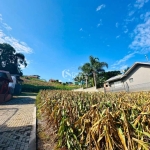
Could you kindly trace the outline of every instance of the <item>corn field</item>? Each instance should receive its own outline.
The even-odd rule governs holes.
[[[37,109],[38,107],[37,115],[43,118],[46,121],[47,129],[52,126],[57,136],[57,145],[54,149],[64,149],[62,148],[73,150],[150,150],[150,92],[130,93],[110,93],[106,94],[102,93],[87,93],[83,92],[61,91],[55,91],[43,90],[38,94]]]

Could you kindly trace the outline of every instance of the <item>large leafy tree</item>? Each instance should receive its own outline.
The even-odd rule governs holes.
[[[22,73],[21,66],[22,66],[26,67],[27,65],[25,58],[25,56],[21,53],[16,53],[16,51],[11,45],[4,43],[2,44],[0,44],[0,70],[3,70],[8,71],[12,74],[17,74],[22,75]]]
[[[121,72],[119,71],[109,71],[107,72],[101,72],[97,75],[98,77],[98,87],[103,87],[104,82],[110,78],[121,74]]]
[[[97,85],[97,79],[96,78],[98,73],[103,72],[104,72],[104,68],[103,70],[104,67],[108,67],[108,64],[105,62],[100,62],[99,59],[92,56],[90,56],[89,59],[90,62],[88,63],[86,63],[82,66],[78,68],[80,69],[84,72],[82,73],[88,74],[92,74],[93,76],[94,84],[96,88]]]
[[[110,78],[121,74],[121,72],[119,71],[110,71],[106,72],[102,72],[98,75],[104,77],[105,80],[108,80]]]

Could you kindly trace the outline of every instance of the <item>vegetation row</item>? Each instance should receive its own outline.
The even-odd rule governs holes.
[[[150,150],[150,100],[150,92],[130,93],[111,93],[106,94],[102,93],[86,93],[82,92],[62,91],[57,91],[43,90],[38,94],[37,99],[37,115],[39,119],[46,121],[47,126],[38,132],[39,138],[42,138],[42,140],[47,140],[51,138],[47,131],[52,127],[56,134],[56,141],[57,145],[54,149],[58,149],[62,148],[64,149],[81,150],[94,150],[92,149],[101,150]],[[41,137],[42,133],[45,133],[45,137]]]

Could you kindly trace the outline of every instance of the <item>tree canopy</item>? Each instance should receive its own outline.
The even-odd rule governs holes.
[[[2,43],[4,44],[0,44],[0,70],[8,71],[12,74],[17,74],[21,75],[23,74],[21,69],[21,65],[22,66],[26,67],[27,65],[25,58],[25,56],[21,53],[16,53],[16,50],[10,45],[6,43]]]
[[[121,74],[121,72],[119,71],[107,71],[109,72],[104,72],[100,73],[100,76],[104,77],[105,80],[108,80],[110,78]]]
[[[80,71],[81,69],[84,74],[85,74],[86,80],[87,83],[87,76],[90,76],[91,74],[93,75],[94,85],[95,86],[97,86],[97,74],[101,72],[102,72],[106,71],[102,68],[107,67],[108,67],[108,64],[105,62],[100,62],[99,59],[92,56],[89,57],[89,62],[84,64],[84,65],[79,67]]]
[[[130,68],[131,67],[126,67],[128,68],[124,69],[124,73],[128,71]]]
[[[83,72],[81,72],[73,79],[76,81],[80,82],[85,81],[86,85],[87,88],[89,83],[91,85],[89,86],[103,87],[104,82],[110,78],[120,74],[122,73],[119,71],[111,71],[105,72],[104,67],[108,67],[108,64],[105,62],[100,62],[99,59],[92,56],[89,57],[89,62],[86,63],[79,67],[78,69],[82,71]]]

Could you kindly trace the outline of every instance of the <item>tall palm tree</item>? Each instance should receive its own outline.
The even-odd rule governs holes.
[[[108,64],[105,62],[100,62],[99,59],[92,56],[89,57],[90,62],[88,63],[86,63],[82,66],[78,68],[84,72],[84,73],[88,73],[88,74],[92,73],[93,75],[94,82],[95,88],[97,84],[96,77],[97,73],[102,72],[104,71],[103,67],[108,67]]]

